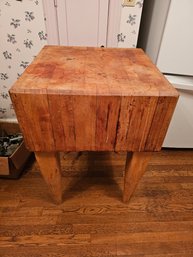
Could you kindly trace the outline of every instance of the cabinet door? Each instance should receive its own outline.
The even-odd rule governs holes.
[[[57,13],[58,25],[59,41],[60,45],[79,46],[99,46],[103,45],[106,46],[107,32],[107,26],[108,12],[109,0],[80,0],[82,1],[74,0],[57,0]]]

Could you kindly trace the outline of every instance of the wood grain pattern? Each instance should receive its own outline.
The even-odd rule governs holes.
[[[149,134],[151,134],[150,128],[153,117],[157,104],[157,97],[145,97],[139,96],[141,97],[122,97],[120,112],[119,125],[117,132],[117,140],[115,148],[117,152],[118,151],[132,149],[132,151],[142,151],[146,150],[146,141]]]
[[[150,159],[151,155],[151,153],[149,152],[135,152],[133,153],[128,153],[127,156],[125,171],[124,178],[124,187],[123,198],[123,202],[128,202],[130,199],[135,190],[138,183],[145,171]]]
[[[90,150],[129,151],[160,151],[178,96],[177,92],[151,62],[141,49],[125,49],[80,47],[47,46],[43,49],[10,90],[10,93],[27,146],[33,151],[76,151]]]
[[[147,139],[145,147],[146,150],[159,151],[161,148],[164,139],[174,110],[176,105],[176,99],[175,99],[171,97],[166,97],[160,96],[162,97],[159,97],[155,112],[154,113],[154,117],[153,117],[149,133]]]
[[[68,149],[70,150],[68,151],[75,151],[76,147],[75,129],[74,124],[74,120],[73,101],[72,96],[54,95],[48,95],[48,99],[49,103],[51,120],[52,120],[52,124],[54,124],[53,130],[55,143],[55,147],[57,150]]]
[[[133,197],[128,205],[122,203],[123,175],[126,153],[84,152],[78,155],[74,153],[61,153],[61,163],[63,176],[62,183],[65,188],[66,201],[60,205],[54,205],[46,193],[47,189],[42,180],[37,163],[27,167],[28,171],[20,180],[0,180],[0,256],[13,257],[41,257],[45,256],[54,257],[75,257],[80,256],[99,257],[140,257],[144,256],[151,257],[193,257],[193,150],[164,150],[153,153],[146,172],[140,182]],[[84,174],[76,172],[85,170]],[[95,165],[92,164],[95,159]]]
[[[60,204],[62,201],[62,190],[61,177],[61,173],[60,162],[58,154],[56,153],[48,152],[50,153],[39,152],[37,152],[35,153],[36,159],[40,167],[41,172],[49,188],[56,203]]]
[[[95,150],[95,140],[98,140],[95,138],[96,128],[96,114],[95,116],[96,110],[96,97],[94,96],[82,96],[78,97],[77,96],[73,97],[74,120],[75,139],[76,145],[76,151],[82,150],[86,149]]]
[[[118,122],[120,113],[120,97],[116,97],[116,96],[109,98],[110,97],[100,96],[102,97],[97,97],[97,101],[96,120],[96,135],[95,150],[104,151],[112,151],[115,149],[117,133]]]
[[[21,129],[24,135],[25,142],[29,149],[33,149],[39,151],[46,148],[48,152],[55,148],[55,144],[54,140],[52,127],[47,96],[44,91],[41,91],[41,94],[34,95],[28,94],[18,94],[12,95],[13,99],[16,99],[15,103],[16,109],[19,108],[18,114],[18,118]]]

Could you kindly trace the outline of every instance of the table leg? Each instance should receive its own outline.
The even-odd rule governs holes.
[[[44,179],[46,182],[51,192],[54,199],[58,204],[62,202],[62,185],[61,180],[62,176],[61,175],[61,171],[59,159],[59,154],[55,152],[35,152],[36,159],[40,167],[40,170]]]
[[[126,165],[125,170],[124,183],[123,202],[128,202],[130,199],[135,190],[140,179],[144,173],[145,171],[151,156],[151,152],[134,152],[132,153],[128,152],[127,155]]]

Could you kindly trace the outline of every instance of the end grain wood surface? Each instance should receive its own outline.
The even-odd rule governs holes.
[[[178,93],[151,62],[141,49],[127,49],[51,46],[45,46],[33,62],[26,70],[11,89],[10,93],[17,116],[27,145],[30,150],[37,151],[77,151],[90,150],[97,151],[101,150],[114,151],[159,151],[163,141],[178,98]]]

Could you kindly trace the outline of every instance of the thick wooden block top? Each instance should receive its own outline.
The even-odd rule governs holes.
[[[142,96],[176,96],[177,94],[174,89],[148,58],[141,49],[125,49],[103,48],[80,47],[45,46],[33,62],[18,80],[12,88],[11,92],[20,92],[29,93],[36,92],[57,93],[59,92],[65,95],[106,95],[129,96],[141,95]]]
[[[178,93],[159,71],[141,49],[126,49],[79,47],[45,46],[36,58],[12,87],[10,93],[26,144],[30,150],[37,151],[80,151],[87,150],[100,151],[104,150],[111,151],[155,151],[160,150],[178,98]]]

